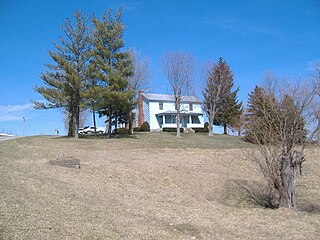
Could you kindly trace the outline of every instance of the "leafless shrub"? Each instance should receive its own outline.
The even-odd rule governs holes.
[[[302,172],[302,164],[305,160],[304,152],[305,146],[308,140],[313,137],[314,129],[314,115],[313,111],[314,97],[316,92],[308,83],[299,81],[295,84],[291,84],[286,81],[280,82],[275,75],[267,74],[261,87],[257,87],[254,94],[251,95],[245,125],[245,133],[254,144],[247,156],[258,163],[262,174],[267,180],[268,184],[277,194],[273,197],[278,198],[279,206],[292,209],[296,209],[296,194],[297,178]]]

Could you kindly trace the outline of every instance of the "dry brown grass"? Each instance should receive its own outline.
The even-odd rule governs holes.
[[[217,136],[210,139],[203,135],[189,135],[177,140],[172,134],[155,134],[139,133],[134,138],[102,139],[74,139],[51,137],[38,137],[22,138],[0,143],[0,239],[228,239],[320,239],[320,162],[319,151],[313,148],[308,150],[308,160],[305,165],[305,175],[299,179],[299,201],[301,211],[295,212],[284,209],[266,209],[256,204],[248,198],[244,188],[263,184],[257,166],[241,157],[245,145],[235,137]],[[74,168],[72,164],[80,162],[81,169]],[[63,160],[67,161],[64,167]]]

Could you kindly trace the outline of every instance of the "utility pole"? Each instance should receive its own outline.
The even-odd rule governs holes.
[[[25,136],[25,125],[26,121],[25,117],[23,117],[23,136]]]

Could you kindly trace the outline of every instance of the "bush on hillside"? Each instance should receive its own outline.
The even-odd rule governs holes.
[[[150,126],[148,122],[146,121],[144,122],[143,122],[139,129],[140,132],[149,132],[150,130]]]
[[[139,128],[138,127],[134,127],[133,130],[134,132],[138,132],[139,130]]]

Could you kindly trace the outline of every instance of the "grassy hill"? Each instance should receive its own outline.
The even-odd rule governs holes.
[[[219,135],[209,138],[203,134],[182,135],[182,139],[176,139],[172,133],[138,133],[133,137],[120,137],[109,139],[75,139],[48,136],[20,138],[0,143],[0,239],[320,239],[320,151],[316,148],[309,148],[303,170],[305,174],[299,178],[298,197],[299,211],[295,212],[285,209],[268,209],[256,203],[250,195],[263,184],[263,179],[257,166],[246,158],[246,150],[248,146],[236,137]]]

